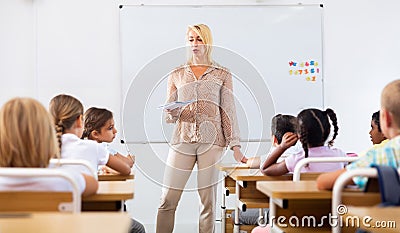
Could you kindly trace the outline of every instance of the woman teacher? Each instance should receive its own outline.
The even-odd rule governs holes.
[[[172,137],[164,175],[164,186],[161,198],[161,203],[158,209],[156,233],[173,233],[175,212],[183,190],[194,167],[197,163],[197,181],[198,185],[197,190],[200,197],[200,208],[199,233],[214,233],[218,171],[216,166],[219,162],[226,147],[232,150],[236,161],[244,163],[248,160],[240,150],[239,131],[234,100],[231,72],[214,62],[211,57],[212,47],[212,36],[209,27],[203,24],[188,26],[186,37],[190,55],[187,63],[172,71],[168,78],[167,95],[167,102],[195,100],[194,102],[180,108],[166,110],[166,122],[175,124],[174,132]]]

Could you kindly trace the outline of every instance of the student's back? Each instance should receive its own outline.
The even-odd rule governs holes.
[[[322,157],[346,157],[345,153],[339,149],[331,148],[338,133],[338,128],[336,114],[330,109],[323,111],[316,109],[307,109],[300,112],[297,117],[296,131],[291,128],[282,127],[289,124],[288,120],[281,119],[282,125],[277,129],[281,129],[279,141],[277,139],[276,148],[271,153],[261,168],[262,172],[266,175],[282,175],[288,172],[293,172],[296,165],[299,161],[305,158]],[[312,163],[303,168],[300,172],[321,172],[338,170],[344,167],[344,163],[339,162],[337,163]],[[265,227],[257,227],[252,230],[252,233],[265,233],[270,232],[270,226],[268,225]],[[258,213],[254,211],[248,214],[244,213],[245,219],[250,219],[254,222],[257,221]],[[331,124],[328,122],[330,117],[334,130],[332,139],[328,142],[328,146],[324,145],[330,133]],[[283,154],[287,153],[289,149],[295,149],[294,153],[292,152],[280,162],[277,162],[278,158]],[[301,142],[302,150],[296,149],[298,144],[298,140]]]
[[[286,158],[286,166],[289,171],[293,172],[297,162],[305,158],[337,157],[345,157],[346,153],[341,150],[336,148],[332,148],[335,139],[338,133],[337,117],[333,110],[329,109],[323,111],[316,109],[307,109],[300,112],[297,117],[299,122],[299,131],[300,139],[304,151],[296,155]],[[311,163],[304,167],[303,167],[301,172],[325,172],[338,170],[344,168],[345,163],[341,162],[334,163]],[[333,137],[326,146],[325,143],[329,136],[331,127],[329,120],[330,117],[334,129]]]
[[[15,98],[4,104],[0,111],[0,167],[7,167],[34,168],[48,168],[50,158],[59,156],[55,134],[51,119],[47,111],[38,101],[28,98]],[[0,177],[0,190],[6,190],[19,191],[23,190],[40,191],[73,191],[69,182],[61,178],[18,178]],[[76,171],[64,167],[62,168],[55,168],[65,171],[74,177],[83,195],[96,193],[97,187],[97,181],[92,177],[87,177]]]
[[[335,148],[331,148],[327,146],[322,146],[318,147],[313,147],[308,149],[308,158],[318,158],[339,157],[344,157],[347,155],[342,150]],[[344,168],[345,162],[336,162],[334,163],[311,163],[306,166],[302,168],[301,172],[322,172],[335,171]],[[291,156],[287,157],[285,161],[287,168],[289,172],[293,172],[296,165],[299,161],[305,158],[305,152],[299,152],[301,153],[291,155]]]
[[[339,149],[331,148],[335,139],[338,134],[338,128],[336,115],[333,110],[328,108],[325,112],[318,109],[306,109],[300,112],[297,117],[298,123],[298,133],[287,133],[282,137],[282,142],[266,161],[262,172],[267,175],[282,175],[288,172],[293,172],[296,165],[301,159],[311,157],[346,157],[345,153]],[[337,162],[339,163],[326,163],[310,164],[303,168],[302,172],[317,172],[332,171],[340,169],[344,167],[345,163]],[[303,151],[289,156],[282,162],[276,163],[278,157],[297,142],[298,138],[303,146]],[[329,121],[329,117],[331,119],[334,130],[333,135],[327,146],[324,145],[330,134],[331,125]]]
[[[93,169],[97,170],[97,165],[104,165],[108,162],[109,154],[104,145],[102,145],[90,140],[82,140],[74,134],[66,133],[61,136],[62,145],[61,150],[61,157],[65,159],[83,159],[88,161],[92,165]],[[89,174],[91,174],[89,170],[84,166],[80,166],[80,171]]]
[[[55,125],[60,149],[61,147],[61,157],[69,159],[84,159],[91,162],[93,169],[97,170],[98,165],[107,165],[118,172],[125,175],[130,174],[131,170],[127,164],[121,161],[111,160],[107,148],[103,145],[90,140],[82,140],[81,138],[84,130],[83,115],[84,111],[82,103],[77,99],[69,95],[62,94],[54,97],[50,102],[50,111]],[[89,170],[81,166],[81,171],[90,174]]]

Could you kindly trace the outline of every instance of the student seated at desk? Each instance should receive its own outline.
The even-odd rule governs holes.
[[[383,133],[380,124],[380,111],[376,111],[378,112],[373,113],[371,121],[371,129],[369,133],[370,135],[371,140],[373,144],[374,145],[378,145],[382,143],[386,143],[388,140]]]
[[[371,128],[369,132],[370,137],[372,144],[373,142],[373,147],[378,147],[382,146],[389,141],[384,135],[381,129],[380,122],[380,111],[377,111],[372,114],[371,124]],[[359,152],[360,156],[364,156],[367,152],[369,150],[367,150],[360,153]]]
[[[302,159],[309,157],[346,157],[346,153],[339,149],[331,148],[338,133],[337,117],[333,110],[328,108],[324,111],[317,109],[306,109],[300,112],[297,117],[298,123],[298,134],[292,132],[288,132],[284,134],[281,144],[274,150],[264,163],[261,169],[262,173],[266,175],[273,176],[283,175],[289,172],[293,172],[296,165]],[[310,164],[303,168],[300,172],[320,172],[333,171],[341,169],[345,166],[345,162],[338,162],[334,163],[320,163]],[[289,156],[282,161],[277,163],[278,158],[289,148],[295,144],[299,138],[303,148],[303,151]],[[253,229],[252,233],[269,232],[269,226],[264,227],[257,227]],[[329,141],[327,146],[324,145],[330,135],[331,125],[329,118],[332,122],[334,130],[332,139]]]
[[[111,143],[114,139],[116,135],[117,131],[114,124],[114,120],[112,112],[106,109],[100,108],[92,107],[85,111],[84,118],[84,131],[81,139],[87,139],[96,141],[105,145],[108,150],[109,154],[114,156],[120,159],[126,163],[131,167],[134,165],[135,160],[135,156],[128,154],[127,156],[123,156],[115,150],[110,147],[108,143]],[[104,168],[107,169],[107,167]]]
[[[267,159],[276,148],[281,144],[282,140],[284,134],[288,132],[297,133],[297,119],[295,116],[289,115],[277,114],[272,118],[271,123],[271,137],[272,145],[269,151],[264,160],[260,163],[258,167],[262,170],[264,166],[264,164]],[[278,162],[283,160],[290,155],[298,153],[302,151],[301,145],[297,142],[295,145],[290,147],[278,158]],[[252,157],[247,159],[246,163],[250,168],[256,168],[252,165],[256,163],[254,160],[258,157]]]
[[[306,109],[300,112],[297,117],[298,123],[298,134],[291,132],[285,133],[283,137],[282,142],[271,154],[264,163],[261,169],[263,174],[271,176],[283,175],[289,172],[293,172],[297,163],[304,158],[311,157],[345,157],[346,153],[339,149],[331,148],[338,133],[337,117],[333,110],[328,108],[324,111],[317,109]],[[337,163],[326,163],[310,164],[303,168],[301,172],[317,172],[334,171],[344,167],[346,163],[339,162]],[[300,152],[287,157],[281,162],[277,163],[278,158],[289,148],[295,144],[299,138],[304,150]],[[333,136],[326,147],[325,143],[329,136],[331,128],[329,118],[331,119],[334,130]]]
[[[332,189],[337,178],[338,177],[347,170],[369,167],[374,164],[377,165],[388,165],[396,168],[400,168],[400,89],[400,80],[395,80],[386,85],[382,92],[381,97],[380,124],[383,134],[390,140],[384,144],[376,145],[372,148],[363,156],[346,167],[346,169],[342,169],[335,172],[320,175],[317,180],[317,185],[319,189],[327,190]],[[364,188],[368,178],[362,177],[353,177],[353,182],[361,188]]]
[[[129,154],[125,157],[113,149],[109,147],[108,143],[111,143],[114,139],[116,135],[117,131],[114,125],[114,120],[112,112],[106,109],[100,108],[92,107],[85,111],[84,118],[84,130],[82,138],[85,139],[93,140],[106,146],[110,155],[114,156],[120,159],[126,163],[131,167],[134,165],[135,160],[135,156]],[[133,219],[132,220],[129,233],[145,233],[145,229],[143,225],[139,222]],[[106,171],[111,171],[106,165],[103,169]]]
[[[267,159],[276,148],[281,145],[284,134],[289,132],[292,133],[297,133],[297,118],[293,116],[289,115],[277,114],[272,118],[271,123],[271,133],[272,145],[270,150],[264,162],[259,165],[260,169],[262,170]],[[240,212],[239,217],[239,224],[244,225],[257,225],[259,214],[259,209],[249,209],[244,212]],[[298,142],[294,145],[285,150],[282,154],[278,159],[278,161],[282,161],[289,156],[299,153],[303,150],[302,149]],[[268,216],[268,209],[263,209],[264,216]],[[253,164],[253,158],[249,158],[247,162],[249,164]],[[235,213],[233,210],[232,215],[232,221],[233,221]]]
[[[79,100],[69,95],[61,94],[53,98],[50,103],[50,110],[55,126],[60,149],[61,149],[61,158],[80,159],[84,159],[90,162],[95,170],[97,170],[98,165],[105,165],[124,175],[129,175],[131,172],[131,167],[124,161],[115,156],[111,156],[104,145],[103,145],[91,140],[82,140],[81,138],[84,130],[83,117],[83,105]],[[83,168],[83,172],[89,172],[87,168]]]
[[[14,98],[5,103],[0,112],[0,167],[39,168],[47,168],[49,164],[49,160],[54,157],[60,157],[52,121],[50,116],[45,107],[35,100],[30,98]],[[0,190],[7,191],[72,191],[73,189],[70,183],[65,179],[56,177],[52,178],[22,178],[0,177]],[[87,196],[96,193],[98,186],[98,182],[93,177],[67,167],[53,168],[65,170],[74,177],[77,182],[82,195]]]
[[[271,122],[272,142],[273,142],[270,150],[267,156],[264,161],[260,165],[260,169],[263,170],[268,157],[281,145],[283,137],[286,133],[297,133],[298,124],[296,116],[278,114],[272,118]],[[301,153],[303,149],[298,142],[291,146],[280,155],[277,162],[281,162],[286,158],[297,153]]]

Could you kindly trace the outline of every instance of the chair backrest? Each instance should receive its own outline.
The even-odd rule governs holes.
[[[97,170],[95,170],[91,165],[89,161],[81,159],[50,159],[50,164],[55,166],[64,165],[81,165],[86,167],[97,181],[98,178]]]
[[[336,180],[333,187],[332,194],[332,208],[331,210],[332,216],[339,216],[338,212],[338,208],[341,206],[342,198],[342,193],[345,186],[351,181],[353,177],[358,176],[362,176],[371,178],[372,177],[377,177],[378,173],[377,169],[373,168],[357,168],[359,169],[349,170],[340,175]],[[341,231],[340,224],[336,224],[338,225],[332,227],[332,232],[336,233],[340,233]],[[398,173],[400,173],[400,169],[399,168]]]
[[[58,177],[63,178],[69,182],[73,188],[72,192],[63,192],[41,191],[0,191],[0,211],[5,212],[15,212],[48,211],[57,211],[55,210],[77,213],[81,212],[81,195],[78,184],[73,177],[73,176],[66,172],[55,169],[43,168],[0,168],[0,176],[7,177],[41,177],[39,178],[48,177]]]
[[[293,181],[300,181],[301,171],[301,169],[305,166],[310,163],[328,163],[347,162],[352,162],[358,159],[357,157],[314,157],[312,158],[305,158],[299,161],[296,165],[294,169],[293,176]]]

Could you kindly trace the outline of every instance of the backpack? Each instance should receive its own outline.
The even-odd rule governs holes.
[[[400,206],[400,179],[399,174],[396,168],[390,166],[384,165],[371,165],[377,169],[378,175],[379,191],[380,189],[382,204],[381,202],[380,206]]]

